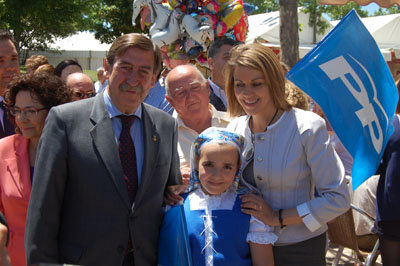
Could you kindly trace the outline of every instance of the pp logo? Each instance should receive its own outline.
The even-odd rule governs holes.
[[[359,76],[350,65],[346,59],[342,56],[337,57],[319,66],[326,75],[332,80],[339,78],[344,84],[354,97],[360,104],[362,108],[355,112],[363,127],[368,127],[372,142],[375,149],[378,154],[382,151],[383,139],[382,126],[377,116],[376,111],[373,106],[373,101],[381,110],[384,115],[386,121],[386,125],[388,125],[388,117],[382,105],[378,100],[376,87],[368,71],[363,65],[350,55],[349,55],[360,67],[364,73],[360,73],[368,77],[369,81],[372,86],[373,93],[372,102],[370,101],[367,90]],[[352,85],[348,77],[349,74],[359,87],[359,91]],[[374,124],[377,131],[374,130]]]

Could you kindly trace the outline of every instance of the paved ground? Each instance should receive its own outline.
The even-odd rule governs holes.
[[[328,250],[328,252],[326,256],[326,264],[327,266],[331,266],[334,260],[335,256],[335,254]],[[342,257],[338,265],[349,266],[353,266],[358,265],[353,262],[352,262],[344,257]],[[351,256],[352,252],[350,249],[345,248],[345,249],[344,253],[349,256]],[[377,261],[375,265],[378,266],[382,266],[381,259],[381,258],[379,255]]]

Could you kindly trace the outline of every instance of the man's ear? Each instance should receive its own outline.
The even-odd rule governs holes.
[[[112,70],[112,66],[109,65],[107,60],[104,60],[104,69],[105,69],[104,74],[108,80],[109,76],[110,77]]]
[[[205,85],[207,86],[205,87],[208,93],[209,96],[210,94],[210,87],[209,82],[210,81],[206,80]]]
[[[207,60],[210,70],[213,71],[214,67],[214,62],[213,58],[208,58]]]
[[[165,96],[166,99],[170,104],[174,109],[175,107],[174,106],[174,102],[172,98],[166,93]]]
[[[157,76],[159,75],[155,74],[152,74],[152,84],[150,88],[153,88],[157,80]]]

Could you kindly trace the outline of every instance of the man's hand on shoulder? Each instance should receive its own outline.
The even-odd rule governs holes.
[[[172,206],[184,201],[184,199],[179,195],[184,192],[187,186],[185,185],[174,185],[172,186],[168,186],[165,192],[164,197],[164,205],[170,205]]]
[[[182,179],[183,184],[187,186],[189,185],[190,173],[190,167],[185,166],[180,168]]]

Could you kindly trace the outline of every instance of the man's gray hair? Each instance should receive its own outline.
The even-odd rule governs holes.
[[[207,80],[202,73],[195,65],[191,64],[187,64],[185,65],[180,65],[176,67],[179,67],[188,66],[193,68],[196,72],[200,78],[202,83],[203,83],[207,82]],[[165,89],[168,96],[171,97],[170,89],[169,87],[169,83],[168,81],[170,73],[174,70],[171,70],[171,72],[169,72],[165,79]]]

